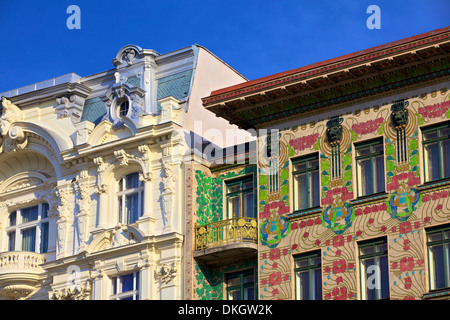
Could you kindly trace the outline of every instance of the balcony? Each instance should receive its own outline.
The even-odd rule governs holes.
[[[240,218],[236,218],[214,222],[204,225],[195,225],[195,247],[194,258],[200,263],[213,267],[232,263],[236,263],[255,258],[257,253],[257,234],[258,236],[257,220],[253,218],[244,217]]]
[[[0,294],[3,296],[14,299],[22,299],[26,297],[35,290],[37,284],[45,270],[40,266],[45,262],[44,255],[32,252],[24,252],[14,251],[0,253]]]

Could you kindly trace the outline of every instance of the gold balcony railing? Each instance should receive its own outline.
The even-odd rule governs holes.
[[[257,243],[257,221],[255,218],[244,217],[240,218],[235,218],[209,223],[205,225],[195,225],[195,250],[198,251],[229,244],[242,242]]]

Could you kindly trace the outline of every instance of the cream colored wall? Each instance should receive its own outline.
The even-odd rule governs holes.
[[[184,128],[188,130],[195,130],[195,121],[201,121],[201,132],[195,132],[201,136],[210,129],[215,129],[216,132],[226,132],[226,129],[239,130],[241,136],[251,139],[251,137],[247,132],[240,129],[236,126],[231,124],[226,120],[217,116],[203,107],[201,99],[210,95],[212,91],[222,88],[241,83],[246,82],[245,78],[209,52],[200,46],[198,50],[197,66],[195,70],[194,78],[192,86],[192,91],[189,100],[189,109],[184,121]],[[217,139],[218,145],[224,147],[236,144],[236,142],[227,144],[225,134],[222,139]]]

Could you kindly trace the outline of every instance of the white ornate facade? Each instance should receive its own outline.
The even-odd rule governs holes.
[[[200,99],[215,89],[243,82],[244,78],[204,48],[193,46],[165,54],[129,45],[122,48],[113,60],[114,69],[84,77],[71,74],[3,93],[0,127],[0,299],[183,299],[184,193],[184,173],[183,158],[187,148],[202,132],[195,132],[194,122],[202,119],[202,130],[233,128],[227,122],[204,110]],[[120,290],[132,286],[131,295]]]

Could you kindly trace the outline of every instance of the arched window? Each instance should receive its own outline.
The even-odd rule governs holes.
[[[117,195],[118,199],[119,215],[119,222],[126,224],[130,224],[135,222],[141,217],[143,210],[143,206],[144,198],[143,194],[144,188],[142,181],[140,181],[139,177],[139,173],[135,172],[127,175],[122,178],[119,182],[119,186]]]
[[[40,253],[46,253],[48,249],[49,225],[48,210],[50,206],[46,203],[42,203],[35,206],[18,209],[10,213],[8,227],[6,228],[8,244],[7,251],[28,251]]]

